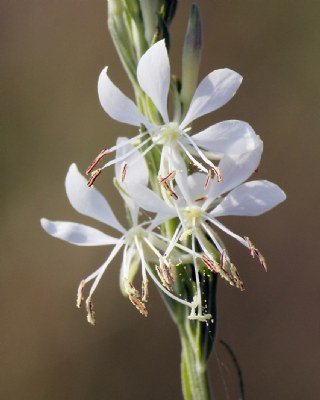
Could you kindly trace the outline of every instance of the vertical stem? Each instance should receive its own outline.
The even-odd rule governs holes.
[[[211,398],[210,390],[207,373],[207,368],[206,361],[201,360],[200,356],[200,352],[195,346],[195,344],[189,336],[185,333],[181,333],[182,354],[181,355],[181,375],[184,400],[210,400]]]

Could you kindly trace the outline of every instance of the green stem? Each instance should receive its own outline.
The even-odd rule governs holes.
[[[181,333],[182,354],[181,355],[181,373],[183,393],[185,400],[210,400],[211,398],[210,390],[207,373],[207,366],[205,361],[201,360],[200,354],[193,341],[186,333]]]

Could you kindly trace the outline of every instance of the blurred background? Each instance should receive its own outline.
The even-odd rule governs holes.
[[[108,118],[99,105],[96,88],[98,74],[105,65],[109,65],[111,79],[128,95],[132,94],[107,30],[106,0],[25,1],[1,0],[1,58],[1,162],[2,166],[1,205],[1,269],[0,398],[9,400],[24,399],[40,400],[165,399],[181,399],[179,362],[180,350],[177,332],[156,290],[151,292],[148,318],[143,318],[120,293],[118,284],[119,258],[114,262],[105,275],[96,293],[97,327],[87,324],[84,310],[76,310],[75,295],[80,280],[98,267],[105,258],[107,248],[79,248],[49,237],[40,227],[39,217],[88,223],[94,222],[77,214],[68,203],[64,189],[64,177],[71,162],[76,162],[82,171],[103,146],[113,144],[118,135],[129,136],[134,133],[131,129]],[[241,293],[220,281],[218,292],[218,338],[227,342],[235,352],[244,377],[247,400],[288,399],[318,399],[320,391],[319,369],[320,305],[319,233],[320,65],[320,1],[252,1],[203,1],[198,1],[202,11],[205,41],[201,77],[216,68],[229,67],[244,75],[243,84],[234,99],[220,110],[202,119],[197,126],[201,128],[225,119],[241,119],[249,122],[264,141],[264,155],[257,177],[274,181],[286,191],[289,200],[267,214],[257,218],[225,218],[224,222],[237,233],[249,236],[266,257],[269,269],[267,274],[238,243],[223,237],[245,282],[246,290]],[[233,364],[222,345],[218,344],[210,360],[210,373],[217,400],[237,400],[237,375]],[[191,1],[181,0],[172,29],[171,72],[179,74],[181,49]],[[123,215],[122,206],[111,182],[113,172],[110,168],[98,185],[119,215]]]

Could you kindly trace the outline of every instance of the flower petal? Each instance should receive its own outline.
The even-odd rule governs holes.
[[[71,204],[75,210],[84,215],[91,217],[112,227],[123,233],[126,231],[119,222],[112,211],[110,205],[101,193],[93,187],[89,188],[87,185],[87,181],[79,172],[76,165],[72,164],[70,167],[66,177],[65,185],[68,198]]]
[[[141,155],[138,149],[125,159],[126,168],[125,177],[123,170],[124,166],[124,162],[117,162],[115,165],[115,174],[120,186],[122,186],[126,192],[128,192],[127,181],[133,185],[137,184],[141,184],[147,187],[149,176],[149,174],[145,159]],[[137,224],[138,220],[138,216],[139,208],[130,195],[125,194],[124,192],[120,191],[120,193],[129,208],[133,224]],[[127,138],[121,137],[117,139],[117,145],[120,145],[116,153],[116,159],[124,156],[133,150],[134,150],[134,146],[131,145]]]
[[[185,161],[180,154],[178,149],[175,147],[170,147],[170,163],[172,168],[171,169],[176,171],[175,181],[176,181],[178,187],[183,196],[184,200],[189,204],[193,203],[192,202],[187,182],[187,169]],[[179,197],[179,202],[180,204],[181,200]]]
[[[159,214],[162,216],[166,216],[169,218],[176,215],[175,210],[167,205],[164,200],[161,199],[157,194],[147,187],[139,184],[133,185],[128,184],[128,190],[130,194],[138,205],[145,210],[150,212]]]
[[[119,239],[113,237],[105,234],[97,229],[84,225],[71,222],[57,221],[52,221],[42,218],[40,221],[43,228],[46,232],[52,236],[68,242],[75,245],[84,246],[95,246],[115,244],[118,243]]]
[[[141,156],[141,153],[138,149],[125,159],[125,163],[128,165],[125,178],[124,183],[128,182],[132,182],[139,183],[143,185],[147,186],[149,177],[149,174],[145,158]],[[116,152],[116,159],[124,156],[134,149],[134,146],[129,142],[127,138],[123,137],[119,137],[117,140],[117,145],[121,145]],[[115,165],[115,171],[116,177],[121,183],[122,177],[123,162],[117,162]],[[124,143],[127,142],[127,144]]]
[[[236,187],[242,183],[251,176],[258,166],[260,161],[263,148],[263,144],[261,140],[259,144],[254,150],[247,152],[243,153],[236,157],[235,156],[231,157],[227,155],[224,156],[219,164],[219,168],[222,176],[222,182],[217,182],[216,177],[212,182],[209,191],[208,195],[209,197],[208,201],[213,199],[222,194]]]
[[[195,204],[197,204],[197,198],[202,197],[200,196],[205,196],[206,192],[206,190],[204,189],[207,178],[206,174],[200,172],[196,172],[187,177],[187,183],[192,201]]]
[[[137,71],[137,76],[139,84],[146,94],[150,97],[160,113],[165,123],[169,122],[167,110],[167,100],[170,84],[170,67],[168,55],[164,40],[161,40],[148,49],[144,55],[141,58],[138,64]]]
[[[211,126],[203,131],[192,136],[192,138],[197,145],[202,148],[220,156],[226,153],[231,156],[240,154],[254,149],[260,143],[260,139],[250,125],[244,121],[234,120],[226,120]]]
[[[213,71],[203,79],[197,88],[193,97],[188,111],[180,126],[181,129],[183,129],[196,119],[221,107],[229,101],[234,95],[242,82],[242,78],[239,74],[232,70],[226,68]]]
[[[258,181],[250,181],[239,186],[230,192],[225,198],[210,214],[215,217],[228,215],[249,216],[258,216],[270,210],[286,199],[285,193],[274,183],[264,180],[260,180]]]
[[[120,122],[126,123],[135,126],[139,126],[143,123],[146,127],[150,127],[150,123],[140,112],[138,108],[132,100],[130,99],[119,90],[108,77],[107,72],[108,67],[105,67],[100,74],[98,81],[98,94],[101,105],[105,112],[112,118]]]

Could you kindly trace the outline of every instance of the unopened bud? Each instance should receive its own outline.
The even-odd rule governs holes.
[[[198,6],[193,4],[190,11],[188,26],[185,38],[182,59],[182,78],[181,101],[183,105],[183,115],[186,113],[198,83],[198,74],[200,66],[202,47],[202,24]]]

